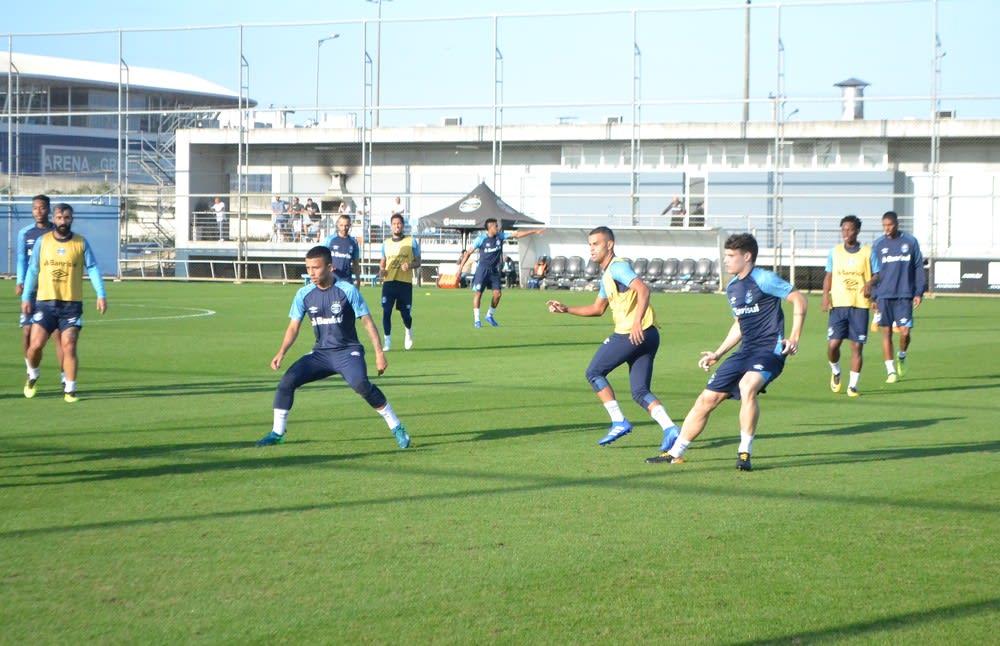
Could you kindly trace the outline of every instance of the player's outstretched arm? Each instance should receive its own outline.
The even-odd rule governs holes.
[[[278,351],[271,361],[270,366],[274,371],[279,369],[285,355],[294,343],[297,337],[300,327],[301,321],[295,319],[291,319],[285,333],[280,347]]]
[[[547,306],[550,312],[560,314],[566,313],[579,316],[602,316],[608,307],[608,300],[604,298],[598,297],[593,304],[581,306],[568,306],[557,300],[551,300],[547,301]]]
[[[715,351],[701,351],[698,366],[707,372],[710,367],[719,361],[724,355],[741,341],[742,337],[742,333],[740,329],[738,320],[735,319],[725,339]]]
[[[374,351],[376,360],[376,367],[378,375],[382,375],[387,368],[388,364],[381,344],[378,331],[370,314],[366,314],[360,318],[367,333]]]
[[[804,324],[808,303],[806,298],[802,293],[797,290],[793,290],[785,299],[793,304],[792,327],[788,338],[783,340],[783,354],[789,355],[793,355],[797,353],[799,346],[799,341]]]

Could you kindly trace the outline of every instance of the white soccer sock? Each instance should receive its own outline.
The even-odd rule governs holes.
[[[860,372],[851,371],[849,379],[849,388],[857,388],[859,382],[860,376]]]
[[[412,339],[412,330],[409,328],[405,328],[405,337],[411,339]]]
[[[40,376],[40,369],[36,367],[32,367],[28,365],[26,360],[27,370],[27,375],[29,379],[33,379],[37,380]]]
[[[665,430],[675,425],[669,415],[661,404],[653,408],[650,412],[652,418]]]
[[[612,422],[621,422],[626,420],[617,401],[616,400],[612,400],[603,404],[610,416]]]
[[[480,309],[478,308],[474,308],[473,310],[474,316],[474,321],[478,323],[481,319],[480,318]]]
[[[884,361],[887,372],[887,374],[891,374],[895,372],[895,368],[894,361],[892,359]]]
[[[833,375],[841,375],[841,370],[839,362],[829,362],[830,367]]]
[[[383,345],[384,349],[390,349],[391,345],[391,335],[385,335],[384,338],[384,343]]]
[[[687,440],[679,437],[673,446],[667,453],[673,457],[678,458],[682,457],[691,443],[691,440]]]
[[[490,306],[492,307],[488,308],[487,317],[492,318],[495,313],[495,307]]]
[[[383,408],[376,410],[384,419],[390,429],[393,429],[400,425],[400,421],[388,401]]]
[[[751,447],[754,436],[741,431],[740,434],[740,442],[738,450],[739,453],[751,453]]]
[[[284,409],[278,409],[276,407],[273,411],[273,421],[272,432],[278,435],[284,435],[286,431],[287,419],[289,411]]]
[[[76,380],[66,380],[64,383],[64,392],[69,393],[75,392],[76,388]]]

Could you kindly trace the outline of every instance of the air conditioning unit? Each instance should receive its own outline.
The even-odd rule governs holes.
[[[462,126],[462,117],[456,116],[451,117],[444,117],[442,120],[442,126]]]
[[[623,121],[623,117],[619,115],[620,116],[604,116],[604,123],[607,125],[621,124]]]
[[[955,110],[938,110],[937,113],[937,119],[951,119],[955,118]]]

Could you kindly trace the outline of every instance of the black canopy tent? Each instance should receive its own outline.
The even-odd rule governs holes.
[[[530,224],[539,225],[543,223],[518,211],[506,203],[491,189],[483,182],[458,201],[449,206],[420,218],[418,224],[418,230],[423,231],[430,229],[455,229],[462,232],[463,246],[467,241],[469,233],[478,230],[483,230],[486,220],[492,218],[497,220],[501,229],[511,228],[518,224]]]

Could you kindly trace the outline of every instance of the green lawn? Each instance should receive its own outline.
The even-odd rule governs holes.
[[[12,283],[0,302],[7,332],[0,367],[6,389],[0,396],[0,643],[727,644],[837,644],[996,643],[1000,612],[999,370],[993,362],[1000,299],[930,298],[918,311],[907,377],[886,386],[878,343],[868,346],[859,399],[829,392],[824,317],[814,296],[801,349],[764,398],[752,473],[736,472],[737,404],[725,402],[680,465],[646,465],[662,438],[659,428],[630,400],[624,368],[611,377],[636,431],[606,449],[596,446],[609,422],[582,373],[612,321],[550,315],[543,304],[554,293],[508,289],[498,312],[499,328],[472,328],[470,292],[421,288],[415,293],[415,349],[390,351],[387,374],[375,379],[410,430],[414,448],[401,452],[382,419],[336,377],[299,390],[286,444],[257,450],[252,443],[270,429],[272,395],[279,376],[267,367],[283,334],[295,285],[136,283],[109,284],[110,312],[102,319],[88,306],[82,339],[78,405],[61,401],[52,351],[46,355],[37,398],[25,400]],[[656,294],[653,301],[664,329],[652,388],[679,422],[707,378],[696,365],[699,350],[715,349],[731,324],[720,295]],[[591,302],[593,293],[557,293],[571,304]],[[310,339],[300,338],[285,365],[307,351]],[[378,308],[378,289],[364,288],[369,305]]]

